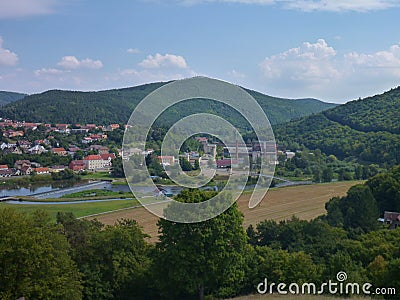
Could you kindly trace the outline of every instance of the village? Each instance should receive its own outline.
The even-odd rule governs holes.
[[[7,177],[36,174],[39,175],[62,171],[68,169],[77,172],[88,171],[92,172],[103,171],[110,171],[112,166],[112,162],[116,157],[121,155],[121,149],[117,147],[115,141],[108,142],[108,138],[107,133],[117,129],[123,132],[120,124],[111,124],[107,126],[98,126],[95,124],[88,124],[84,125],[76,124],[49,124],[21,122],[5,119],[0,119],[0,129],[2,133],[0,148],[2,155],[9,158],[7,161],[0,161],[0,177]],[[49,162],[63,162],[66,164],[48,164],[44,165],[34,160],[41,156],[45,156],[50,157]],[[75,144],[68,143],[67,136],[74,136]],[[14,159],[19,157],[23,159]]]
[[[0,129],[2,133],[0,148],[0,152],[3,158],[0,162],[0,177],[6,177],[36,174],[38,175],[54,173],[69,169],[75,172],[112,172],[112,163],[117,157],[128,160],[131,155],[139,154],[147,156],[153,154],[154,150],[150,149],[143,150],[139,149],[125,149],[125,154],[121,149],[123,134],[128,125],[122,124],[110,124],[105,126],[93,124],[55,124],[23,122],[0,118]],[[278,163],[276,154],[285,155],[287,159],[293,157],[295,153],[278,151],[275,142],[262,142],[241,146],[237,144],[227,145],[210,141],[208,137],[195,137],[201,149],[189,150],[177,156],[156,156],[157,162],[164,166],[174,165],[176,161],[183,160],[189,163],[194,169],[198,168],[202,158],[213,158],[218,169],[228,169],[242,164],[246,158],[250,157],[253,165],[260,161],[261,152],[264,151],[267,162],[272,165]],[[43,157],[49,158],[44,163],[40,163]]]

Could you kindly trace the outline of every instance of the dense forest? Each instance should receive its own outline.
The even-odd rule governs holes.
[[[327,214],[310,221],[300,220],[294,217],[290,220],[278,222],[266,220],[254,226],[243,229],[243,216],[238,210],[236,203],[219,216],[204,222],[192,224],[176,223],[160,219],[158,223],[160,236],[156,244],[147,243],[145,235],[134,220],[122,220],[112,226],[106,226],[96,221],[77,219],[70,213],[58,213],[56,225],[41,211],[29,215],[10,209],[0,209],[0,299],[15,299],[22,296],[31,299],[220,299],[257,292],[257,285],[267,277],[269,282],[280,283],[313,283],[318,287],[330,280],[335,281],[339,272],[346,272],[350,282],[362,285],[367,282],[372,284],[371,293],[376,288],[384,288],[391,294],[384,299],[400,299],[389,288],[400,290],[400,254],[399,249],[400,229],[390,230],[376,220],[384,210],[396,210],[400,205],[400,166],[386,173],[377,175],[362,185],[353,186],[345,197],[331,199],[327,204]],[[184,202],[198,202],[207,200],[216,193],[196,190],[184,190],[175,199]],[[337,296],[346,296],[344,292]]]
[[[2,106],[15,101],[22,99],[27,95],[25,94],[13,92],[4,91],[0,91],[0,106]]]
[[[325,112],[324,115],[331,120],[350,127],[357,130],[365,132],[375,131],[373,132],[383,131],[398,134],[400,134],[400,120],[399,116],[400,102],[400,87],[398,87],[382,94],[350,102]]]
[[[340,159],[355,159],[363,163],[378,163],[386,168],[400,163],[400,135],[396,128],[400,128],[400,96],[399,89],[395,89],[380,95],[351,102],[314,115],[302,118],[276,127],[274,132],[279,143],[292,150],[296,150],[302,145],[310,149],[319,149],[326,154],[334,155]]]
[[[101,125],[113,123],[127,123],[130,115],[135,107],[145,96],[166,83],[158,82],[129,88],[92,92],[84,92],[53,90],[38,94],[28,96],[23,99],[0,108],[0,116],[18,120],[22,120],[34,122],[59,123],[93,123]],[[337,105],[313,99],[302,99],[294,100],[275,98],[253,91],[247,90],[258,102],[264,110],[272,124],[284,123],[292,119],[319,112]],[[170,125],[184,116],[198,112],[206,112],[218,114],[222,112],[228,120],[236,120],[238,115],[234,110],[213,101],[204,100],[189,100],[172,107],[161,116],[159,124]],[[245,126],[243,122],[239,125]]]

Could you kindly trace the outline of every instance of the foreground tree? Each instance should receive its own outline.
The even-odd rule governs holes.
[[[0,299],[16,299],[20,297],[27,299],[82,299],[81,277],[76,266],[69,255],[69,245],[59,226],[51,223],[49,217],[45,213],[38,211],[31,215],[19,213],[12,209],[1,209],[0,215]]]
[[[328,223],[335,226],[341,225],[347,230],[354,230],[362,232],[368,232],[378,228],[377,218],[379,217],[379,213],[377,203],[370,189],[367,185],[355,185],[349,189],[346,196],[341,198],[333,198],[326,204],[327,214],[327,219]]]
[[[154,270],[153,274],[157,274],[156,282],[161,295],[169,299],[177,299],[193,297],[197,294],[199,299],[204,299],[204,294],[211,294],[222,297],[235,295],[242,285],[245,273],[245,252],[247,241],[246,233],[242,226],[243,216],[238,210],[236,202],[225,212],[214,218],[203,222],[190,224],[173,222],[162,219],[158,222],[160,239],[156,246]],[[176,196],[178,201],[191,203],[205,201],[215,195],[215,193],[196,190],[185,191]]]
[[[58,222],[63,225],[64,231],[72,248],[73,257],[84,277],[84,299],[146,299],[147,272],[150,266],[149,251],[150,249],[144,239],[145,236],[137,223],[133,220],[123,220],[119,221],[113,226],[108,226],[104,227],[101,223],[95,221],[79,220],[74,217],[71,213],[59,213],[57,217]]]

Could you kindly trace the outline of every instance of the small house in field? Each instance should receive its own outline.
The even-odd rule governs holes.
[[[383,220],[385,224],[389,225],[389,229],[395,229],[398,227],[400,227],[400,213],[398,212],[391,212],[385,211]]]

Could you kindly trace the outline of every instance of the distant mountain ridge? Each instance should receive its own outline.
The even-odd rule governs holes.
[[[387,167],[400,163],[400,86],[382,94],[350,102],[325,111],[280,125],[275,128],[274,132],[278,142],[285,145],[289,148],[295,149],[299,145],[303,145],[310,149],[319,149],[328,155],[332,154],[342,159],[356,159],[362,162],[377,163]]]
[[[0,108],[0,117],[36,122],[63,123],[94,123],[98,124],[121,123],[127,122],[133,110],[140,101],[151,92],[167,83],[157,82],[133,87],[93,92],[88,92],[52,90],[39,94],[31,95]],[[271,97],[255,91],[247,90],[257,101],[264,110],[272,124],[280,124],[290,120],[322,111],[336,106],[338,104],[327,103],[314,99],[302,99],[294,100]],[[229,110],[218,103],[203,99],[204,100],[189,100],[196,101],[195,105],[189,102],[177,104],[160,117],[160,124],[172,123],[188,114],[200,111],[214,113],[225,110],[232,119],[237,119],[234,111]]]
[[[4,91],[0,91],[0,106],[6,105],[7,104],[21,99],[28,95],[20,93]]]

